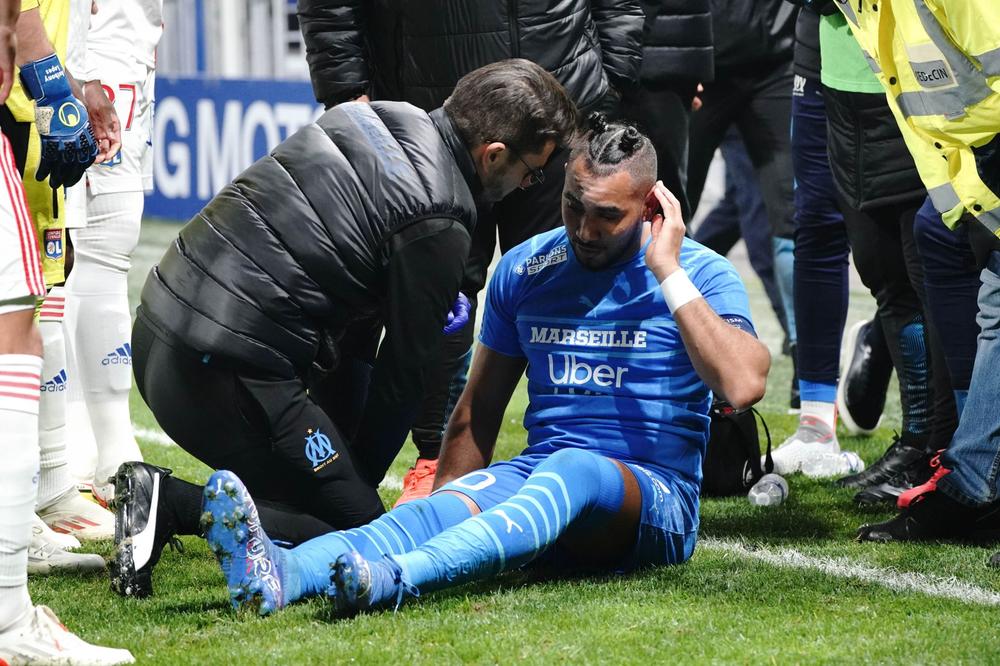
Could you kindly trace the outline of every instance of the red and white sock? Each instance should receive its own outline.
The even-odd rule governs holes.
[[[41,381],[41,398],[39,410],[39,429],[40,469],[37,504],[39,508],[45,507],[75,486],[70,471],[66,454],[65,429],[66,394],[68,383],[71,379],[66,370],[66,353],[63,328],[63,318],[65,299],[62,287],[53,287],[43,301],[39,315],[39,328],[43,342],[43,359]]]
[[[836,403],[831,403],[819,401],[811,401],[805,400],[801,402],[800,421],[807,417],[811,417],[818,420],[828,427],[831,431],[836,432],[836,427],[837,416],[836,409]]]
[[[0,355],[0,452],[4,463],[0,465],[0,633],[22,619],[32,608],[26,584],[27,559],[36,494],[36,482],[39,464],[38,429],[39,393],[42,359],[35,355]]]

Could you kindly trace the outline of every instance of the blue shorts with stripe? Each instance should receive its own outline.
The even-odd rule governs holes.
[[[679,564],[689,559],[695,549],[698,521],[698,493],[694,486],[667,471],[633,463],[623,463],[634,475],[640,489],[642,506],[636,542],[627,557],[616,568],[620,570],[628,570],[651,565]],[[536,467],[548,458],[548,454],[525,454],[509,460],[495,463],[482,470],[472,472],[445,485],[436,492],[451,491],[467,496],[484,512],[515,495]],[[549,555],[559,558],[561,552],[557,547]]]

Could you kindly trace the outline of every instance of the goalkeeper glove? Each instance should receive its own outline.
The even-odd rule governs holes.
[[[79,181],[87,167],[92,164],[98,152],[98,146],[89,125],[89,118],[84,104],[73,96],[66,74],[55,53],[41,59],[29,62],[21,67],[20,78],[25,90],[36,102],[35,111],[36,125],[41,141],[41,158],[35,178],[41,182],[48,176],[52,187],[71,186]]]

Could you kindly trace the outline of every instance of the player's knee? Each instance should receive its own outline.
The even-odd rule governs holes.
[[[557,473],[566,480],[572,480],[575,485],[592,482],[599,485],[605,472],[603,461],[613,466],[611,462],[599,454],[584,449],[572,448],[563,448],[551,454],[545,462],[536,470]]]
[[[0,354],[19,354],[37,356],[41,357],[43,353],[43,342],[38,328],[34,323],[34,308],[29,308],[5,314],[0,316]]]

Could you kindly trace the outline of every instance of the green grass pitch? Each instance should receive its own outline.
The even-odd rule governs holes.
[[[552,580],[519,571],[491,581],[429,595],[395,612],[376,613],[347,621],[330,621],[323,601],[303,602],[269,619],[237,615],[229,608],[223,576],[201,539],[184,537],[185,553],[166,551],[154,574],[155,597],[141,601],[120,599],[110,591],[106,577],[65,575],[33,578],[29,584],[34,601],[52,606],[68,626],[92,642],[129,648],[140,663],[199,664],[250,664],[362,662],[382,664],[441,663],[999,663],[1000,573],[984,566],[992,550],[945,544],[877,546],[852,542],[858,524],[889,517],[890,510],[864,511],[851,504],[852,492],[799,476],[790,477],[791,495],[785,505],[772,509],[751,507],[743,497],[702,502],[701,542],[690,563],[631,575]],[[775,354],[766,401],[760,406],[778,443],[792,432],[796,418],[785,413],[790,369],[788,358]],[[134,303],[148,269],[180,227],[151,221],[145,225],[130,288]],[[141,439],[146,460],[173,468],[180,477],[204,482],[210,471],[178,448]],[[527,399],[522,386],[511,403],[498,446],[498,456],[513,457],[524,444],[520,420]],[[759,330],[774,351],[780,347],[780,338],[758,282],[747,278]],[[874,460],[891,441],[890,427],[867,439],[841,436],[842,448],[857,450],[867,462]],[[138,428],[155,430],[155,422],[133,391],[132,416]],[[855,292],[850,320],[870,315],[874,307],[868,294]],[[390,472],[399,478],[416,455],[408,443]],[[898,400],[894,383],[885,424],[899,424]],[[102,543],[94,550],[110,556],[111,543]],[[394,502],[398,490],[385,489],[384,500]]]

